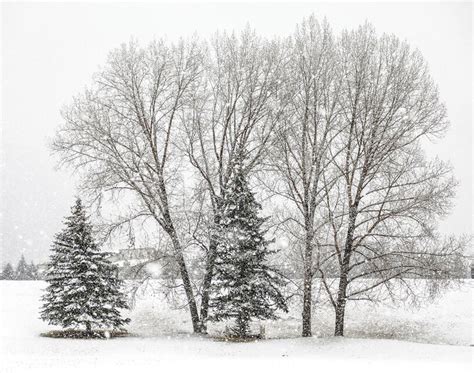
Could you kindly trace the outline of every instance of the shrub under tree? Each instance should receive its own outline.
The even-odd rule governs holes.
[[[211,319],[217,321],[228,319],[235,319],[235,326],[231,328],[232,335],[241,338],[249,337],[251,319],[277,319],[276,310],[288,311],[285,300],[279,289],[285,283],[279,272],[266,263],[268,256],[275,252],[268,247],[269,242],[264,237],[265,231],[262,226],[266,219],[257,216],[262,207],[255,199],[253,194],[250,190],[240,163],[237,163],[234,168],[223,204],[223,212],[217,234],[219,238],[214,279],[213,278],[211,306],[213,312]]]
[[[41,318],[51,324],[67,328],[85,330],[88,336],[94,335],[93,329],[111,328],[119,331],[129,320],[122,317],[119,310],[129,308],[122,290],[122,281],[117,277],[118,268],[107,259],[108,254],[100,251],[93,238],[92,231],[92,226],[89,222],[80,199],[78,199],[72,209],[72,215],[65,219],[65,228],[56,236],[53,246],[50,261],[46,275],[46,279],[49,284],[42,299],[44,303],[41,312]]]

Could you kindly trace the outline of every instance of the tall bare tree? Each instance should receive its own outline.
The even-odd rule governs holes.
[[[200,319],[182,244],[176,226],[173,205],[175,197],[173,193],[180,164],[175,144],[180,109],[191,99],[190,92],[202,73],[202,49],[197,41],[181,41],[175,44],[170,44],[160,40],[152,43],[146,48],[141,48],[134,41],[110,53],[106,66],[95,77],[93,86],[83,94],[75,98],[74,102],[65,109],[63,115],[65,122],[58,132],[53,144],[53,150],[58,153],[63,164],[71,166],[83,173],[83,188],[95,198],[105,193],[130,192],[138,199],[140,215],[150,215],[170,238],[190,311],[194,332],[200,332]]]
[[[332,156],[330,148],[338,132],[337,122],[340,115],[337,100],[341,83],[337,80],[334,37],[327,22],[320,24],[313,15],[299,25],[288,48],[292,56],[291,63],[288,68],[285,83],[289,93],[285,99],[289,99],[289,103],[286,107],[285,115],[281,117],[276,144],[272,158],[277,174],[278,181],[273,184],[273,191],[278,195],[282,196],[296,207],[296,215],[290,219],[299,229],[303,237],[301,237],[303,272],[302,336],[311,336],[312,284],[316,266],[315,255],[317,247],[316,233],[322,222],[318,219],[320,206],[324,201],[327,186],[322,177],[323,170],[327,168]]]
[[[338,43],[338,77],[342,84],[337,97],[342,116],[339,135],[333,143],[330,170],[338,174],[337,185],[326,192],[327,233],[333,248],[329,255],[337,257],[338,283],[336,292],[327,286],[335,312],[335,335],[343,336],[346,301],[352,299],[368,299],[370,291],[381,286],[389,290],[394,279],[409,287],[406,277],[447,276],[450,269],[442,263],[447,258],[458,255],[463,246],[458,243],[443,244],[436,241],[436,221],[449,211],[456,183],[449,165],[438,160],[427,160],[420,146],[422,140],[441,135],[447,127],[446,111],[438,96],[438,91],[429,74],[427,66],[419,52],[411,50],[408,44],[393,36],[385,35],[378,37],[371,26],[367,24],[354,31],[343,33]]]
[[[244,170],[246,175],[262,162],[274,133],[275,127],[283,111],[283,106],[279,104],[280,87],[287,62],[279,41],[269,41],[257,36],[254,31],[248,28],[239,35],[233,34],[216,34],[207,49],[205,65],[205,75],[202,82],[193,92],[193,101],[190,111],[187,107],[183,112],[186,134],[184,148],[192,165],[197,172],[200,182],[197,186],[199,192],[204,192],[209,202],[209,217],[204,222],[208,223],[209,241],[207,247],[207,260],[202,287],[201,318],[204,330],[208,314],[209,293],[216,256],[216,237],[212,232],[219,219],[228,181],[235,163],[245,159]]]

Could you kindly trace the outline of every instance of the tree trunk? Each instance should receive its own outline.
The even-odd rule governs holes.
[[[88,320],[86,323],[86,333],[89,335],[93,334],[92,333],[91,323]]]
[[[249,328],[249,321],[247,317],[245,315],[239,314],[236,320],[236,331],[237,336],[243,339],[247,337],[248,336]]]
[[[201,333],[207,333],[207,321],[209,309],[210,293],[210,288],[212,280],[213,274],[214,265],[216,257],[217,251],[217,242],[213,239],[211,239],[209,246],[205,272],[203,283],[202,291],[200,320],[201,324]]]
[[[217,256],[217,249],[218,243],[215,235],[213,230],[218,227],[220,221],[219,217],[221,217],[219,213],[221,205],[218,200],[221,200],[216,198],[216,207],[214,211],[213,223],[214,225],[212,228],[207,257],[205,272],[202,289],[201,308],[200,318],[201,324],[201,333],[207,334],[207,321],[209,313],[210,290],[214,271],[214,267]]]
[[[348,281],[348,274],[350,266],[350,261],[353,248],[353,241],[358,202],[351,209],[349,215],[349,224],[347,232],[343,259],[340,268],[340,273],[338,293],[336,301],[335,314],[335,336],[344,336],[344,321]]]
[[[174,251],[175,258],[179,267],[181,277],[185,291],[190,312],[194,333],[200,333],[201,328],[198,311],[189,275],[185,261],[181,244],[178,238],[169,209],[166,188],[161,174],[159,186],[161,191],[161,196],[163,208],[163,221],[160,223],[171,239]]]
[[[302,325],[302,337],[308,337],[312,336],[311,323],[312,293],[312,279],[313,275],[312,270],[312,256],[313,252],[312,243],[312,238],[309,230],[306,237],[304,260],[304,273],[303,296]]]
[[[347,274],[340,277],[339,283],[339,287],[335,310],[335,336],[344,336],[344,322],[345,310],[346,300],[347,278]]]
[[[201,333],[201,325],[200,321],[197,307],[191,283],[189,275],[183,255],[181,246],[173,227],[171,226],[169,233],[170,237],[171,237],[175,253],[175,256],[178,264],[183,285],[187,299],[192,321],[193,329],[195,333]]]

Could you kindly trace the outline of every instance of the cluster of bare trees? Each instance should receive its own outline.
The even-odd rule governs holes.
[[[82,190],[99,203],[108,195],[118,205],[128,200],[126,214],[117,214],[114,227],[137,220],[151,220],[167,238],[170,254],[177,266],[195,332],[205,332],[217,243],[213,228],[218,224],[227,184],[233,166],[238,160],[245,159],[245,171],[255,188],[269,194],[269,208],[285,207],[276,233],[289,238],[289,251],[294,251],[302,264],[302,335],[311,336],[312,280],[320,278],[335,310],[335,335],[343,335],[345,304],[350,299],[376,299],[376,290],[382,287],[395,298],[394,286],[412,286],[409,277],[428,277],[449,280],[453,274],[453,264],[462,253],[465,241],[452,238],[441,241],[436,232],[436,222],[449,211],[456,184],[450,165],[438,160],[427,160],[421,148],[422,141],[442,135],[447,126],[446,112],[421,54],[394,36],[378,36],[369,24],[336,36],[328,24],[311,17],[299,24],[293,35],[283,39],[264,39],[248,28],[240,34],[217,33],[209,42],[192,39],[171,43],[160,40],[142,48],[134,41],[110,53],[106,66],[95,76],[91,88],[80,95],[64,110],[64,124],[58,131],[52,147],[64,165],[73,166],[83,177]],[[189,261],[198,257],[203,276],[197,280],[190,274]]]

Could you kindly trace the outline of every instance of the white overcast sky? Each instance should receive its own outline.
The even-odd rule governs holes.
[[[444,233],[470,233],[472,228],[472,71],[472,7],[470,3],[291,3],[194,3],[145,4],[82,3],[2,3],[2,21],[1,136],[0,262],[16,261],[23,252],[27,260],[42,261],[46,259],[53,234],[60,229],[63,216],[68,213],[75,193],[73,176],[63,171],[54,171],[55,161],[50,157],[47,142],[61,121],[60,108],[89,83],[92,75],[105,60],[109,50],[134,37],[143,42],[166,35],[170,39],[195,33],[205,37],[219,29],[240,30],[248,23],[260,33],[267,35],[286,35],[294,30],[295,24],[314,12],[319,18],[326,17],[336,32],[346,28],[353,28],[367,20],[373,24],[378,32],[394,33],[419,48],[428,62],[433,76],[439,87],[442,99],[447,105],[451,126],[448,135],[437,144],[429,147],[429,153],[451,161],[460,184],[452,215],[440,224]]]

